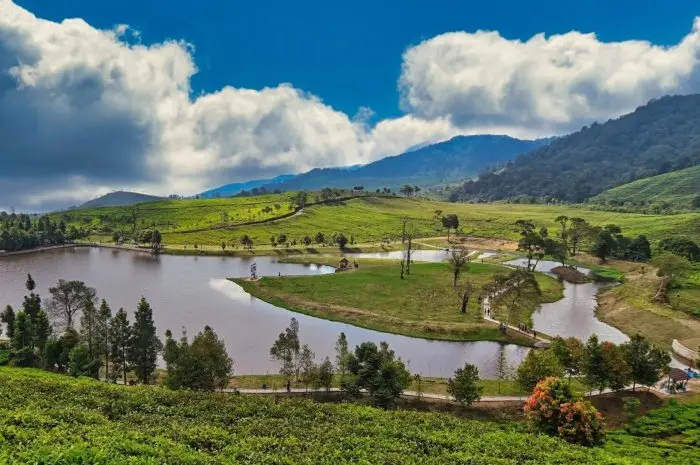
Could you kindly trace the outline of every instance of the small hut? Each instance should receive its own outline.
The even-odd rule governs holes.
[[[339,262],[339,265],[338,270],[340,271],[344,271],[350,269],[350,264],[349,260],[345,257],[342,257]]]
[[[690,378],[688,372],[679,368],[670,368],[668,375],[668,385],[671,392],[681,391],[685,391],[687,388],[688,381]]]

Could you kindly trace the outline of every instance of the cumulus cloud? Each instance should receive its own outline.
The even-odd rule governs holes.
[[[8,0],[0,0],[0,139],[2,143],[0,178],[0,206],[39,210],[78,202],[118,187],[160,194],[190,194],[218,184],[330,166],[364,163],[420,145],[446,139],[458,134],[504,133],[520,137],[534,137],[573,130],[592,121],[618,115],[665,93],[694,91],[700,86],[697,69],[700,40],[700,21],[679,45],[667,49],[644,42],[601,43],[594,35],[574,32],[549,38],[539,35],[525,42],[505,40],[496,32],[447,33],[406,49],[399,87],[405,116],[377,121],[373,110],[359,105],[357,114],[351,117],[334,109],[318,97],[288,84],[262,89],[224,88],[216,92],[193,96],[189,84],[197,69],[190,44],[178,41],[141,45],[139,33],[122,24],[111,30],[99,30],[77,18],[58,23],[41,19]]]
[[[627,112],[655,97],[670,93],[698,92],[698,62],[700,58],[700,18],[695,21],[691,32],[675,47],[660,47],[644,41],[602,42],[593,34],[574,32],[549,37],[539,34],[526,41],[504,39],[498,32],[479,31],[475,33],[457,32],[440,35],[408,49],[404,54],[399,86],[403,110],[427,119],[448,118],[456,127],[495,126],[544,135],[572,131],[595,120],[604,120]]]

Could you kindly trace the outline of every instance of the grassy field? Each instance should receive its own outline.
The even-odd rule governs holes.
[[[87,379],[76,379],[37,370],[0,368],[0,463],[15,464],[207,464],[241,463],[252,464],[422,464],[532,464],[641,465],[667,463],[689,465],[698,463],[700,453],[697,447],[699,425],[698,404],[679,404],[656,410],[638,420],[626,430],[612,431],[604,448],[581,448],[549,437],[532,435],[521,423],[493,422],[462,419],[449,414],[381,410],[354,404],[315,403],[307,400],[283,399],[176,391],[147,386],[130,387],[110,385]]]
[[[468,277],[475,288],[466,313],[461,313],[459,299],[452,285],[452,275],[448,263],[416,263],[411,266],[411,274],[401,280],[399,263],[374,260],[358,260],[360,266],[359,270],[312,277],[266,277],[256,282],[235,280],[249,293],[268,302],[299,312],[381,331],[425,338],[452,340],[513,340],[527,345],[533,342],[523,336],[510,335],[504,337],[495,325],[483,321],[478,299],[481,287],[492,280],[494,274],[508,272],[506,268],[496,265],[472,263],[464,277]],[[554,279],[540,274],[543,293],[539,302],[552,302],[562,297],[562,286]],[[327,257],[317,257],[306,261],[337,264],[337,258]],[[538,302],[529,302],[530,314],[534,311]],[[302,256],[294,261],[305,261]]]
[[[679,302],[687,303],[696,294],[693,289],[679,289],[669,291],[670,305],[651,302],[659,287],[661,280],[656,274],[656,270],[648,264],[613,261],[609,265],[625,274],[622,284],[610,288],[599,294],[597,316],[602,320],[616,327],[627,334],[641,333],[657,343],[670,348],[673,339],[677,339],[690,348],[700,346],[700,319],[696,318],[679,306]]]
[[[590,202],[609,205],[611,201],[620,204],[638,205],[651,203],[659,205],[666,204],[673,208],[689,210],[693,199],[700,194],[700,166],[694,166],[689,168],[639,180],[610,189],[593,198]]]
[[[245,222],[268,220],[290,213],[292,194],[273,194],[257,197],[204,200],[174,200],[146,203],[139,206],[138,229],[158,228],[163,232],[166,245],[206,245],[217,247],[224,241],[232,248],[240,247],[240,238],[246,234],[252,238],[256,247],[263,246],[270,247],[270,237],[285,233],[290,240],[300,241],[306,234],[312,237],[320,231],[329,237],[335,232],[341,232],[359,244],[376,244],[386,238],[399,239],[403,217],[409,218],[416,235],[421,237],[444,236],[446,232],[442,227],[436,212],[458,215],[462,234],[504,239],[517,239],[519,233],[513,224],[520,219],[530,219],[553,230],[558,228],[553,219],[560,215],[583,217],[594,225],[619,224],[625,233],[631,235],[645,234],[653,241],[672,235],[685,235],[698,238],[700,227],[700,214],[694,213],[661,216],[588,210],[583,207],[512,204],[460,204],[394,197],[379,197],[372,195],[334,203],[308,206],[298,215],[261,224],[241,226]],[[113,230],[130,231],[130,207],[112,207],[92,210],[74,210],[53,215],[64,219],[68,224],[90,228],[96,238],[107,239]]]
[[[231,386],[240,389],[260,389],[264,383],[268,389],[282,389],[286,388],[286,383],[283,376],[278,374],[266,374],[262,375],[246,375],[234,376],[231,381]],[[525,395],[514,380],[506,380],[500,382],[500,390],[498,380],[493,380],[481,379],[478,384],[483,388],[482,396],[518,396]],[[408,390],[415,392],[420,390],[424,393],[447,395],[447,378],[423,378],[419,386],[418,382],[414,380]],[[571,385],[578,394],[585,394],[585,388],[578,380],[574,380]],[[305,386],[301,383],[292,383],[292,388],[304,388]],[[339,387],[339,380],[336,376],[333,383],[333,387]]]

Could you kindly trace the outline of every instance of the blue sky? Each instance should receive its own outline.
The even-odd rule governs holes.
[[[700,93],[700,2],[686,0],[667,2],[616,0],[514,2],[416,1],[295,2],[171,1],[0,0],[0,138],[3,142],[3,169],[0,173],[0,209],[43,210],[78,203],[118,188],[156,194],[193,194],[219,185],[306,171],[314,168],[362,164],[462,134],[504,134],[525,139],[570,133],[596,121],[617,117],[666,94]]]
[[[674,44],[687,34],[696,15],[700,15],[700,1],[678,0],[666,2],[645,0],[594,0],[575,2],[546,0],[533,2],[495,0],[485,1],[376,1],[358,0],[348,3],[313,0],[296,2],[269,0],[264,2],[217,0],[188,1],[176,0],[168,2],[147,0],[95,1],[73,0],[19,0],[18,4],[42,17],[59,21],[65,18],[78,17],[99,28],[110,28],[117,24],[127,24],[141,32],[144,43],[160,42],[166,39],[183,39],[196,46],[195,59],[200,71],[192,80],[193,90],[211,92],[227,85],[257,89],[286,82],[320,97],[335,108],[352,116],[361,105],[373,108],[377,118],[395,117],[401,113],[396,88],[400,72],[403,52],[407,47],[446,32],[458,31],[495,30],[508,39],[527,39],[537,33],[556,34],[570,31],[595,32],[600,40],[605,42],[637,39],[665,45]]]

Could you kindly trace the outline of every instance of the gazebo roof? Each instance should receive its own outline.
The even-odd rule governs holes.
[[[690,377],[687,372],[681,369],[677,368],[671,368],[668,374],[668,377],[675,382],[679,382],[686,381],[690,379]]]
[[[340,262],[349,262],[349,261],[346,257],[342,257],[340,260]]]

